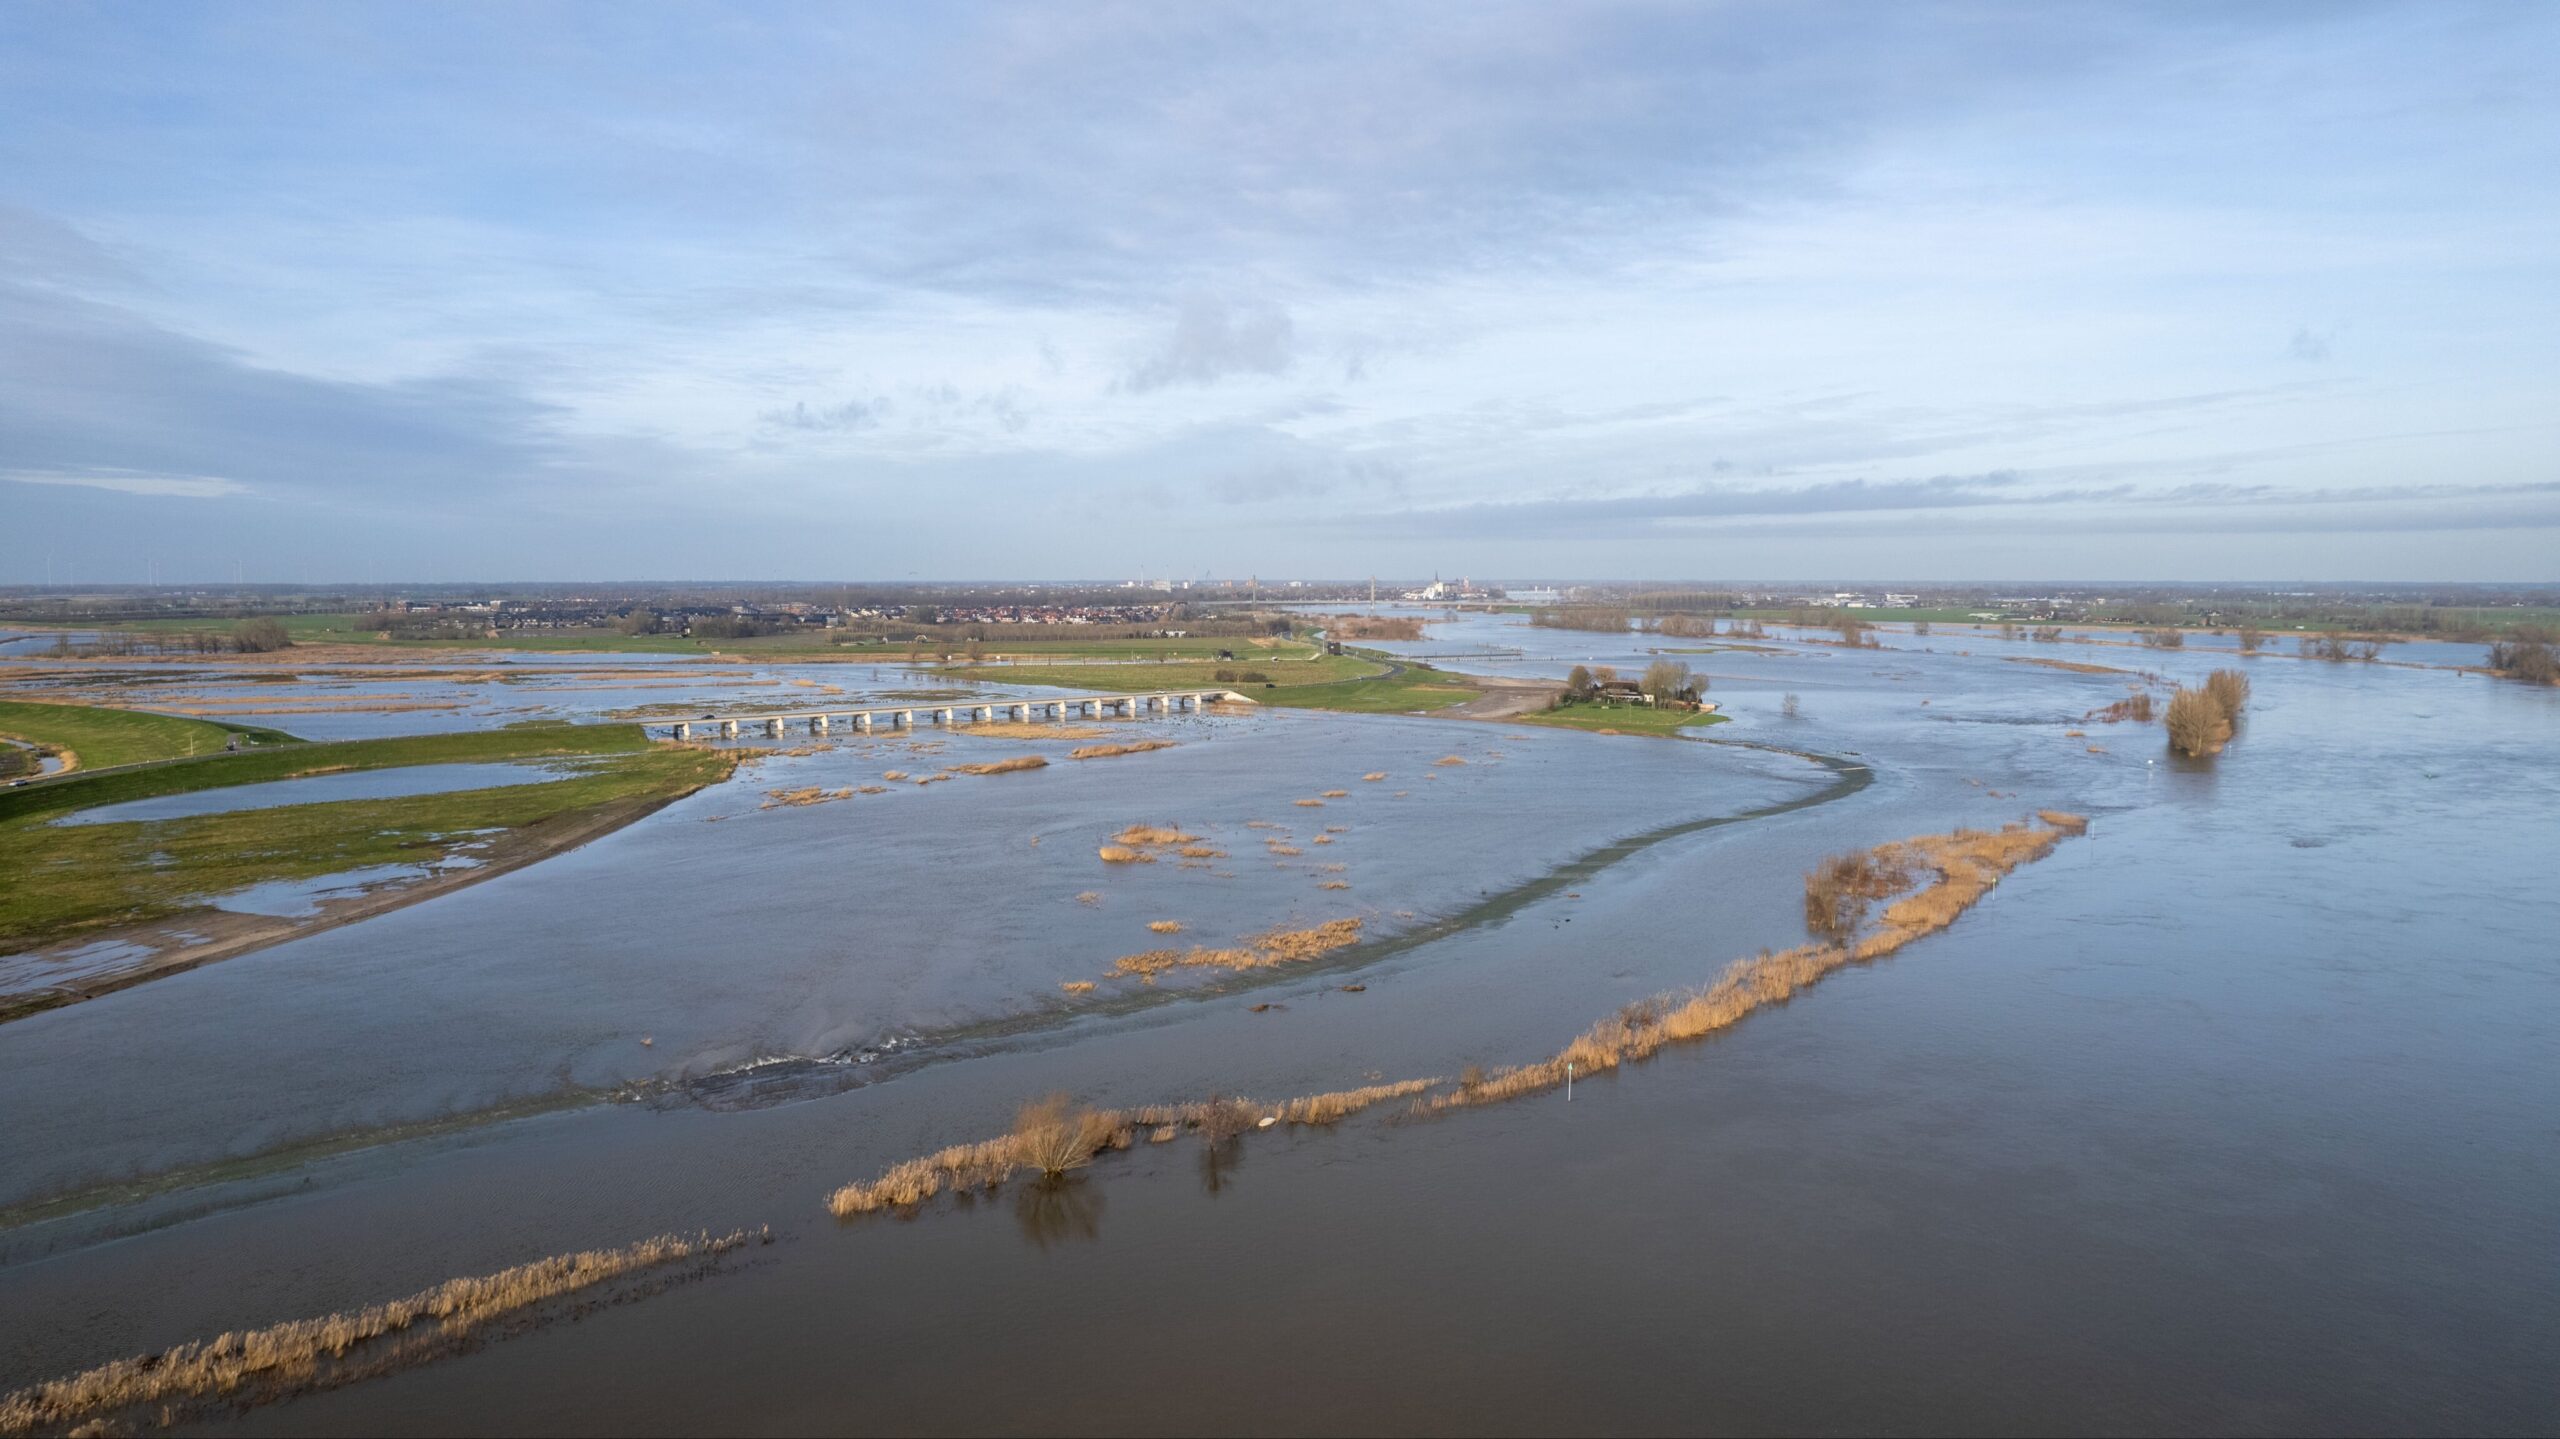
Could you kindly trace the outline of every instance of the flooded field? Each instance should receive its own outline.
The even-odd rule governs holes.
[[[585,847],[418,906],[0,1027],[0,1389],[229,1329],[331,1312],[556,1253],[770,1224],[775,1239],[660,1293],[367,1382],[194,1424],[258,1432],[1227,1430],[2548,1431],[2560,1418],[2544,1358],[2560,1340],[2548,1255],[2560,1225],[2560,965],[2550,946],[2550,818],[2560,800],[2560,695],[2459,672],[2477,647],[2397,645],[2377,664],[2018,639],[1948,625],[1850,650],[1790,630],[1745,644],[1574,633],[1476,615],[1388,651],[1519,650],[1452,668],[1546,678],[1680,648],[1734,722],[1674,740],[1439,719],[1270,711],[1113,724],[1172,748],[1079,762],[1068,739],[886,734],[803,743]],[[1559,1092],[1422,1120],[1391,1104],[1340,1126],[1135,1146],[1063,1182],[842,1223],[826,1192],[943,1145],[1001,1134],[1023,1100],[1062,1091],[1105,1106],[1306,1093],[1541,1059],[1610,1012],[1805,938],[1800,876],[1828,854],[2051,808],[2093,822],[1941,933],[1642,1065]],[[520,663],[521,680],[185,680],[198,705],[280,690],[459,708],[258,719],[319,738],[776,698],[833,684],[851,700],[932,683],[891,666],[667,668],[672,693],[591,658]],[[2173,760],[2156,725],[2102,718],[2116,700],[2245,665],[2255,698],[2219,760]],[[1116,961],[1358,919],[1360,943],[1300,961],[1129,978]],[[1123,862],[1101,852],[1133,825],[1179,832]],[[975,775],[955,768],[1035,754],[1043,767]]]

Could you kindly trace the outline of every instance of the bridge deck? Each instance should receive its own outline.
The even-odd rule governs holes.
[[[947,725],[963,724],[1010,714],[1025,719],[1044,714],[1060,721],[1079,715],[1119,712],[1133,717],[1150,709],[1173,713],[1187,706],[1195,712],[1208,703],[1227,702],[1255,703],[1248,695],[1220,688],[1033,697],[993,697],[924,703],[836,706],[781,711],[711,712],[695,718],[669,717],[641,721],[645,730],[668,730],[675,738],[689,738],[696,725],[730,736],[751,725],[779,735],[786,725],[806,725],[813,733],[829,730],[837,719],[868,729],[884,721],[892,728],[913,728],[921,714],[931,723]]]

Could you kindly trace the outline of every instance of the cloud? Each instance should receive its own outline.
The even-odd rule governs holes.
[[[110,469],[0,471],[0,481],[40,485],[81,487],[140,496],[206,499],[216,499],[252,493],[250,487],[222,477],[156,474]]]
[[[815,409],[804,402],[797,402],[788,408],[768,411],[758,417],[765,426],[779,429],[822,432],[846,432],[875,428],[894,407],[894,402],[884,396],[851,400]]]
[[[1121,388],[1140,393],[1179,384],[1206,385],[1236,374],[1280,375],[1293,364],[1295,339],[1290,316],[1275,306],[1259,303],[1234,305],[1215,295],[1193,293],[1180,300],[1170,332],[1123,377]]]

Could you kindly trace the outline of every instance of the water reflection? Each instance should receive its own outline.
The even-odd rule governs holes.
[[[1233,1134],[1204,1136],[1199,1161],[1199,1172],[1202,1191],[1211,1196],[1217,1195],[1234,1182],[1235,1172],[1242,1167],[1244,1154],[1239,1138]]]
[[[1013,1196],[1014,1217],[1024,1239],[1040,1250],[1073,1242],[1097,1240],[1106,1200],[1100,1188],[1079,1175],[1047,1177],[1018,1187]]]

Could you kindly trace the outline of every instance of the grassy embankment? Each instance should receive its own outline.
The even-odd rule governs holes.
[[[1511,717],[1522,723],[1578,729],[1593,732],[1661,736],[1674,735],[1685,729],[1706,726],[1727,721],[1731,717],[1721,713],[1629,706],[1572,705],[1552,710],[1534,710]]]
[[[270,881],[308,879],[371,865],[427,862],[490,832],[575,827],[618,807],[639,811],[723,778],[735,760],[721,752],[652,744],[637,726],[580,726],[423,736],[261,750],[0,792],[0,870],[13,881],[0,889],[0,949],[33,947],[112,925],[146,922],[182,913],[211,896]],[[576,773],[552,782],[392,799],[306,804],[162,821],[55,826],[48,821],[66,812],[119,802],[340,770],[553,758],[588,760]]]
[[[95,769],[220,752],[235,733],[261,745],[295,743],[295,737],[280,731],[247,725],[86,706],[0,700],[0,736],[26,741],[63,755],[68,769]]]
[[[1465,701],[1476,692],[1456,677],[1411,663],[1401,673],[1389,674],[1389,665],[1352,655],[1327,655],[1306,650],[1295,657],[1274,658],[1272,652],[1239,649],[1237,661],[1172,660],[1146,663],[1052,665],[1021,664],[952,666],[940,672],[952,677],[998,684],[1051,687],[1094,693],[1147,692],[1176,689],[1231,689],[1265,705],[1365,712],[1400,712],[1435,709]]]

